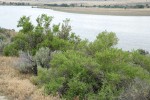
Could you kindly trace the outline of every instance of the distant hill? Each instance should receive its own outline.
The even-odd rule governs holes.
[[[140,4],[146,3],[150,3],[150,0],[0,0],[0,2],[23,2],[36,3],[40,3],[38,4],[42,3],[40,4],[47,3],[67,3],[65,2],[70,3],[90,3],[95,4],[93,3],[97,4],[97,3],[102,5],[106,5],[121,4],[131,4],[142,3]]]

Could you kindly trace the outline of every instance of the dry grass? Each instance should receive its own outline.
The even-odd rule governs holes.
[[[19,58],[11,57],[0,57],[0,93],[2,93],[7,96],[10,97],[10,100],[12,99],[13,100],[59,100],[59,98],[58,97],[48,96],[45,95],[42,89],[38,89],[36,86],[31,83],[29,79],[32,76],[30,75],[25,75],[21,74],[16,70],[13,68],[13,63]]]

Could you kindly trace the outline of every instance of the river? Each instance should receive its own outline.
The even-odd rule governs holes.
[[[117,46],[118,48],[122,48],[124,50],[129,50],[138,49],[140,48],[145,50],[150,51],[150,16],[118,16],[100,15],[78,14],[70,13],[55,11],[48,9],[42,9],[34,8],[27,6],[0,6],[0,27],[11,29],[15,29],[16,31],[20,30],[16,27],[19,19],[22,15],[30,16],[33,23],[36,24],[35,18],[36,19],[39,15],[44,14],[46,14],[54,17],[53,22],[53,23],[57,24],[63,21],[64,19],[69,18],[71,19],[70,23],[72,27],[72,32],[74,32],[82,38],[84,39],[85,38],[89,40],[89,41],[93,41],[99,33],[106,30],[110,32],[110,31],[115,32],[118,38],[119,38],[119,42]]]

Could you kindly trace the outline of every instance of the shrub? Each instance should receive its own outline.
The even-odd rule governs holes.
[[[33,73],[33,67],[36,65],[34,60],[32,56],[28,53],[27,53],[20,51],[19,54],[19,59],[16,64],[17,67],[16,68],[22,73]]]
[[[140,80],[144,80],[148,81],[150,78],[149,72],[145,69],[141,67],[133,62],[134,53],[126,52],[119,49],[112,48],[112,44],[108,42],[108,44],[96,46],[101,50],[97,49],[93,54],[94,55],[88,55],[80,51],[76,50],[71,50],[63,51],[56,53],[55,52],[52,56],[52,60],[50,62],[51,67],[47,70],[45,74],[43,73],[42,72],[40,76],[44,77],[43,79],[36,77],[40,80],[41,80],[47,94],[51,94],[51,93],[55,95],[58,94],[63,98],[70,99],[87,99],[108,100],[114,100],[118,99],[121,94],[129,85],[137,76]],[[141,56],[146,57],[146,56],[140,54]],[[45,80],[50,80],[48,81],[43,81]],[[146,65],[148,64],[147,62]]]
[[[115,34],[116,33],[110,32],[105,31],[99,34],[94,42],[90,43],[88,49],[87,49],[89,54],[94,55],[96,52],[105,50],[113,47],[118,43],[118,39]]]
[[[101,90],[99,91],[98,95],[98,99],[101,100],[116,100],[118,96],[119,95],[121,90],[119,89],[117,90],[115,85],[106,83],[106,84],[103,85]]]
[[[5,29],[0,27],[0,33],[4,33],[5,31]]]
[[[51,58],[51,52],[49,48],[41,48],[36,52],[36,56],[35,54],[34,58],[36,61],[38,66],[44,67],[45,68],[49,68],[50,67],[49,63]]]
[[[5,47],[5,45],[6,47],[8,43],[6,42],[0,42],[0,54],[2,54]]]
[[[3,53],[4,49],[10,42],[13,36],[13,31],[12,30],[8,30],[6,29],[0,28],[0,55]]]
[[[15,48],[17,48],[15,44],[13,43],[10,44],[6,46],[5,48],[4,46],[3,54],[6,56],[18,56],[19,54],[18,55],[18,50]]]
[[[29,52],[25,52],[21,51],[19,53],[19,59],[17,65],[20,72],[25,73],[34,73],[36,75],[38,74],[38,70],[37,66],[41,66],[41,67],[49,69],[48,68],[50,67],[49,62],[51,58],[51,53],[49,48],[41,48],[40,50],[39,48],[39,52],[38,50],[35,56],[30,55],[30,54]],[[42,71],[40,69],[39,73],[41,74]]]
[[[137,51],[142,55],[148,55],[149,53],[149,52],[142,49],[138,49]]]
[[[104,71],[110,71],[108,72],[117,70],[119,69],[115,67],[121,67],[119,65],[130,61],[129,53],[128,52],[124,52],[120,49],[121,50],[112,48],[110,49],[104,50],[102,53],[102,51],[100,52],[96,52],[95,57],[98,63],[102,65],[104,67],[101,69],[104,69]]]
[[[103,74],[101,73],[99,68],[100,68],[99,64],[98,64],[93,60],[90,58],[84,56],[80,53],[75,51],[68,51],[61,53],[57,53],[53,55],[53,58],[51,62],[51,67],[49,72],[51,79],[50,77],[49,83],[46,83],[45,88],[45,89],[48,94],[52,93],[54,94],[59,93],[59,95],[68,99],[79,97],[80,99],[84,99],[88,92],[91,93],[95,92],[95,93],[100,89],[102,81]],[[77,85],[78,87],[78,88],[76,87]]]
[[[134,52],[126,52],[120,49],[114,48],[118,41],[115,33],[105,31],[99,34],[94,42],[82,41],[79,37],[74,34],[70,34],[71,28],[69,24],[69,19],[65,20],[60,28],[60,24],[59,24],[52,27],[51,30],[50,25],[52,18],[45,15],[43,15],[37,18],[38,25],[35,28],[30,21],[30,18],[24,16],[19,22],[18,26],[22,28],[19,34],[13,38],[12,43],[4,48],[4,54],[8,56],[11,55],[18,55],[18,51],[22,50],[23,52],[20,53],[18,63],[18,68],[20,72],[27,73],[33,73],[38,76],[32,78],[32,82],[40,86],[44,86],[44,89],[47,94],[59,95],[62,99],[73,100],[71,99],[90,100],[111,100],[122,99],[128,95],[128,99],[134,96],[130,95],[133,94],[138,98],[142,97],[142,99],[147,98],[150,92],[149,90],[150,74],[149,75],[150,67],[150,56],[145,51],[141,50]],[[145,86],[145,88],[142,87]]]
[[[0,42],[4,41],[6,38],[5,36],[4,38],[4,36],[0,34]]]
[[[27,34],[25,33],[31,32],[34,28],[34,27],[30,21],[30,17],[22,16],[24,17],[20,18],[20,21],[19,19],[17,27],[21,27],[23,28],[19,31],[21,32]]]
[[[85,99],[85,94],[89,93],[88,92],[88,84],[84,82],[77,80],[71,80],[68,84],[69,89],[68,90],[65,94],[65,96],[63,97],[70,99],[80,97],[78,98],[82,100]]]
[[[120,94],[123,90],[124,88],[128,86],[128,83],[129,85],[136,76],[142,80],[147,79],[145,80],[149,80],[150,77],[148,72],[144,69],[138,66],[133,65],[132,62],[132,58],[130,53],[128,52],[123,52],[122,50],[114,49],[108,49],[101,52],[97,52],[95,57],[96,57],[97,62],[102,65],[101,70],[104,72],[105,76],[103,80],[105,80],[101,89],[99,92],[99,96],[101,97],[101,100],[112,100],[117,99]],[[125,82],[126,81],[128,82]]]
[[[144,53],[144,55],[142,54],[138,51],[139,52],[136,51],[132,53],[132,60],[134,64],[140,66],[150,72],[150,62],[149,59],[150,61],[150,56],[149,55],[145,55]]]
[[[138,79],[140,78],[136,78],[132,81],[133,82],[129,84],[128,87],[126,87],[125,91],[122,92],[120,96],[119,100],[149,100],[150,96],[150,83],[144,80]]]
[[[37,77],[33,76],[31,79],[32,83],[36,85],[41,86],[46,83],[48,83],[51,77],[49,74],[49,70],[48,70],[44,68],[38,67],[38,76]]]

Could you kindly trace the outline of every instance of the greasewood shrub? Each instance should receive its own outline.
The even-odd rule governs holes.
[[[85,52],[78,50],[68,50],[59,52],[52,55],[52,59],[50,62],[51,68],[46,71],[46,75],[44,69],[42,69],[43,71],[38,74],[40,75],[35,78],[39,81],[37,81],[37,84],[42,84],[44,87],[47,94],[59,95],[60,97],[65,98],[68,100],[73,99],[77,99],[84,100],[82,99],[97,100],[114,100],[119,99],[127,93],[125,92],[124,92],[136,78],[140,79],[141,83],[142,81],[146,84],[150,85],[150,76],[148,70],[140,65],[142,63],[134,63],[140,60],[136,60],[137,58],[141,56],[145,59],[147,58],[146,62],[148,62],[148,58],[144,55],[136,55],[135,57],[135,54],[131,52],[127,52],[120,49],[114,48],[112,46],[116,44],[117,38],[114,38],[116,36],[111,34],[114,34],[112,33],[102,33],[108,35],[99,35],[99,37],[97,41],[96,39],[92,44],[94,48],[90,48],[95,50],[94,51],[93,53],[89,53],[89,48],[85,48],[84,50]],[[110,43],[108,37],[111,38],[111,35],[115,40],[114,43]],[[102,40],[98,40],[104,38],[102,43],[100,46],[99,44]],[[149,66],[149,63],[145,63],[144,66]],[[105,39],[106,41],[107,39],[107,43],[103,43]],[[88,45],[88,44],[84,47],[91,46],[91,44]],[[147,90],[146,94],[148,94],[149,89]],[[95,42],[97,45],[93,45]],[[141,86],[139,90],[143,89],[141,88]],[[45,77],[43,78],[40,77]]]
[[[51,63],[50,61],[51,67],[49,70],[43,69],[40,68],[39,76],[36,77],[37,81],[36,85],[37,84],[44,85],[45,89],[45,92],[48,94],[59,95],[63,98],[65,98],[69,100],[71,99],[78,98],[82,100],[83,99],[91,99],[106,100],[110,100],[119,99],[120,95],[124,95],[121,93],[124,93],[124,89],[128,87],[134,80],[137,77],[142,81],[150,79],[149,73],[144,69],[138,66],[134,66],[130,65],[131,62],[126,58],[131,58],[128,56],[130,56],[128,52],[123,52],[122,50],[114,49],[113,50],[109,50],[103,51],[103,56],[97,55],[95,60],[95,58],[88,57],[79,52],[70,50],[65,52],[61,52],[54,54]],[[104,61],[103,63],[102,58],[100,62],[100,57],[104,58]],[[145,84],[149,84],[148,80]]]
[[[49,81],[51,77],[49,74],[51,74],[48,72],[50,71],[46,69],[41,67],[38,67],[38,75],[36,78],[35,76],[31,77],[31,79],[32,83],[41,87],[43,86],[41,85],[43,85],[49,82]]]
[[[102,82],[103,73],[101,73],[99,64],[98,64],[93,60],[90,58],[83,55],[78,52],[74,51],[66,51],[66,52],[54,54],[53,58],[50,64],[51,64],[51,68],[49,69],[50,77],[49,83],[46,83],[45,86],[45,91],[49,94],[51,93],[54,94],[60,93],[58,94],[61,95],[66,98],[71,99],[77,97],[78,95],[80,99],[84,99],[86,94],[91,93],[97,92],[101,86]]]
[[[8,51],[3,51],[7,53],[4,53],[4,54],[12,56],[18,56],[19,51],[30,52],[30,53],[33,57],[39,49],[39,48],[46,47],[53,51],[58,50],[67,51],[65,50],[72,49],[76,49],[78,48],[78,44],[80,44],[81,40],[79,37],[72,33],[71,32],[71,27],[69,24],[69,19],[64,20],[62,24],[54,25],[52,25],[52,28],[50,25],[53,18],[53,17],[42,14],[42,15],[38,17],[36,21],[37,21],[37,26],[35,26],[31,23],[30,18],[25,16],[21,17],[18,23],[18,27],[22,28],[21,29],[17,35],[12,39],[12,42],[15,46],[15,51],[18,53],[13,53],[12,54],[11,49],[6,49]],[[8,47],[10,48],[10,46],[6,47],[8,48]]]
[[[144,53],[144,56],[142,52],[142,55],[140,52],[136,51],[135,50],[132,54],[132,59],[134,64],[137,65],[138,65],[143,68],[150,72],[150,55],[149,54],[145,55]]]

